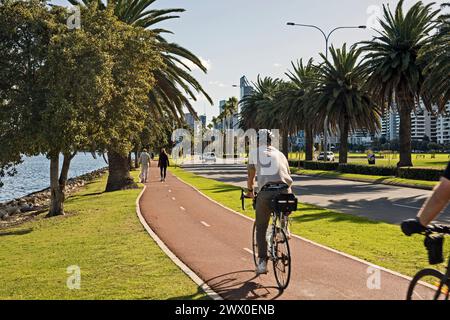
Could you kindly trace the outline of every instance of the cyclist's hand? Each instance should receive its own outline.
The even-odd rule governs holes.
[[[408,236],[411,236],[412,234],[424,232],[426,229],[427,228],[423,226],[418,219],[409,219],[404,221],[403,221],[401,225],[401,229],[404,234]]]

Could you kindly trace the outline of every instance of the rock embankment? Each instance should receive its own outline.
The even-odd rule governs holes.
[[[0,204],[0,228],[2,228],[17,224],[28,220],[33,217],[47,211],[50,203],[50,187],[41,191],[35,192],[23,197],[6,202]],[[68,180],[66,187],[66,196],[69,196],[80,190],[86,184],[100,177],[107,172],[107,168],[103,168]]]

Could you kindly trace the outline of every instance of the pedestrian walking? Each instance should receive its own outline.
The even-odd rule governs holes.
[[[150,165],[150,156],[147,151],[147,149],[143,149],[140,156],[139,161],[141,165],[141,172],[140,177],[141,183],[147,183],[148,177],[148,173]]]
[[[169,158],[164,148],[163,149],[162,147],[161,152],[159,155],[158,166],[160,169],[161,182],[164,182],[166,177],[167,168],[169,165]]]

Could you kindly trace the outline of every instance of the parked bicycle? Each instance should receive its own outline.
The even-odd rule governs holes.
[[[413,278],[410,284],[407,294],[407,300],[449,300],[450,278],[450,257],[444,274],[438,270],[429,268],[419,271]],[[450,235],[450,227],[441,225],[431,225],[421,234],[425,235],[425,247],[427,247],[429,262],[432,266],[444,262],[443,251],[444,235]],[[421,285],[421,282],[430,283],[436,288],[432,289],[425,286]]]
[[[268,229],[266,237],[268,245],[268,258],[272,261],[273,265],[274,275],[280,291],[287,288],[289,284],[291,273],[291,257],[289,245],[289,232],[288,228],[289,224],[289,216],[292,212],[296,211],[298,202],[294,194],[279,194],[272,199],[271,204],[272,211],[271,218],[272,222]],[[258,256],[257,257],[258,249],[256,238],[256,222],[253,227],[253,237],[252,242],[254,262],[257,266]],[[241,189],[241,195],[242,209],[245,210],[245,204],[246,194],[245,189]],[[255,196],[253,199],[253,208],[255,209],[257,195],[255,192]]]

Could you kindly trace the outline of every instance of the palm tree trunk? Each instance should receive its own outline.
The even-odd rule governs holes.
[[[288,158],[289,153],[288,142],[288,131],[284,129],[281,130],[282,140],[282,153]]]
[[[399,111],[400,119],[399,141],[400,143],[400,159],[396,167],[401,167],[412,166],[411,151],[411,110],[407,107],[401,107]]]
[[[313,159],[313,136],[312,127],[309,125],[308,124],[305,128],[305,160],[308,161],[312,161]]]
[[[339,163],[341,164],[345,164],[347,163],[348,153],[348,140],[349,126],[349,122],[347,121],[343,121],[345,122],[341,124],[340,129],[340,137],[339,158]]]
[[[109,172],[107,184],[106,188],[106,192],[129,189],[137,188],[137,185],[134,181],[130,174],[129,161],[128,156],[124,156],[118,153],[113,151],[109,151],[108,154]]]

